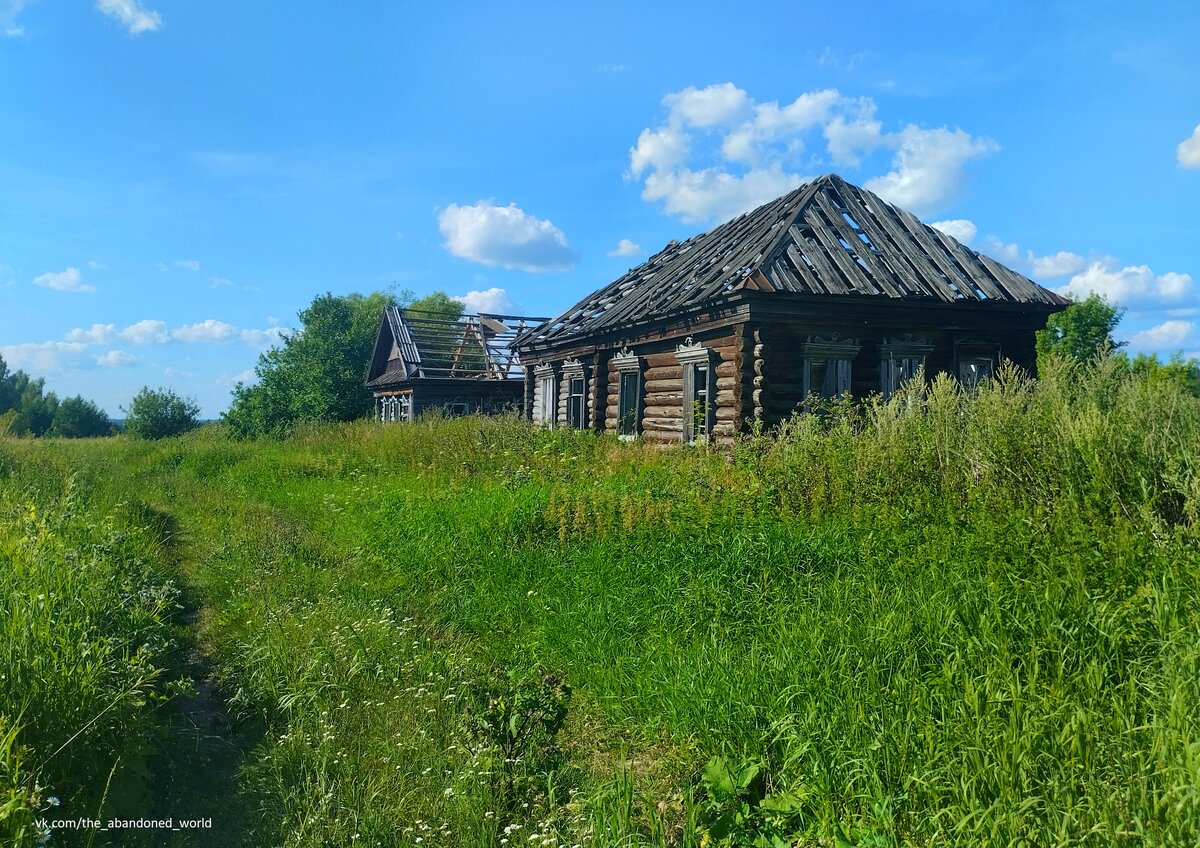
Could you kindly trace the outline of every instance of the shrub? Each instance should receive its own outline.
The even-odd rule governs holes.
[[[126,414],[125,430],[133,436],[146,439],[159,439],[182,434],[198,426],[199,407],[194,399],[181,397],[169,389],[153,390],[144,386],[131,401],[128,407],[121,407]]]

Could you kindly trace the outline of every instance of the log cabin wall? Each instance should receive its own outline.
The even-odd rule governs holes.
[[[683,441],[684,423],[684,371],[676,353],[677,346],[685,342],[685,337],[627,345],[641,361],[641,416],[639,420],[639,432],[647,441],[678,442]],[[743,341],[732,327],[690,338],[712,351],[711,365],[715,378],[715,420],[711,435],[718,443],[732,443],[741,419],[739,412],[743,363],[739,362],[739,346]],[[605,382],[603,431],[616,433],[618,429],[620,375],[610,351],[604,364]]]

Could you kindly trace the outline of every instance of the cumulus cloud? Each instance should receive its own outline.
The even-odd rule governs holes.
[[[194,272],[199,272],[202,264],[197,260],[177,260],[173,263],[175,267]]]
[[[85,350],[86,344],[80,342],[60,341],[0,345],[0,357],[14,370],[24,370],[36,373],[59,373],[77,361],[81,352]]]
[[[484,290],[470,291],[463,295],[452,296],[452,299],[463,303],[465,313],[488,313],[513,314],[520,309],[504,288],[492,287]]]
[[[34,277],[33,284],[59,291],[81,293],[91,293],[96,291],[95,287],[85,282],[79,270],[72,266],[60,272],[50,272]]]
[[[89,329],[77,328],[70,330],[64,337],[66,341],[87,344],[109,344],[117,338],[118,334],[114,324],[103,324],[95,323]]]
[[[161,16],[155,11],[145,9],[138,0],[97,0],[96,8],[126,27],[130,35],[137,35],[145,32],[158,30],[162,25]]]
[[[123,350],[114,349],[95,357],[96,364],[103,367],[109,367],[114,368],[132,365],[140,362],[140,358]]]
[[[1022,251],[1016,243],[1006,243],[994,236],[989,235],[984,240],[983,250],[989,255],[1007,265],[1040,279],[1050,279],[1077,274],[1090,266],[1089,260],[1082,256],[1068,251],[1063,251],[1039,257],[1031,250]],[[1107,267],[1117,261],[1111,257],[1103,257],[1095,261]]]
[[[160,320],[146,319],[127,326],[120,333],[121,337],[135,344],[142,345],[165,343],[171,338],[166,323]]]
[[[631,240],[626,238],[621,238],[615,248],[606,254],[611,257],[626,257],[639,255],[644,253],[644,249]]]
[[[1200,168],[1200,125],[1197,125],[1191,136],[1179,144],[1177,148],[1177,161],[1179,166],[1185,168]]]
[[[1033,274],[1038,277],[1051,278],[1066,276],[1078,273],[1087,267],[1088,263],[1084,257],[1068,251],[1059,251],[1058,253],[1041,257],[1030,256],[1030,263]]]
[[[171,332],[171,337],[177,340],[185,342],[218,341],[225,341],[233,338],[238,331],[233,325],[214,319],[207,319],[200,322],[179,327]]]
[[[969,245],[978,232],[976,226],[972,221],[965,219],[950,219],[931,223],[930,226],[948,235],[964,245]]]
[[[244,329],[240,331],[239,338],[246,344],[259,347],[269,347],[278,343],[286,331],[280,327],[274,326],[262,329]]]
[[[886,175],[868,180],[863,186],[890,202],[919,214],[937,207],[955,198],[963,179],[963,171],[967,161],[999,150],[998,144],[987,138],[975,138],[961,129],[951,131],[945,128],[926,129],[910,124],[889,140],[897,144],[897,152],[893,161],[894,169]]]
[[[1068,284],[1058,289],[1059,293],[1084,296],[1090,293],[1096,293],[1113,302],[1128,305],[1159,301],[1178,301],[1191,291],[1192,280],[1191,275],[1173,272],[1155,274],[1148,265],[1117,267],[1118,263],[1110,257],[1090,264],[1087,269],[1071,278]]]
[[[1184,344],[1195,330],[1196,324],[1192,322],[1180,320],[1169,320],[1132,335],[1130,342],[1135,348],[1157,350],[1174,349]]]
[[[667,95],[661,100],[667,115],[658,126],[643,128],[630,152],[626,179],[643,181],[642,199],[661,203],[664,211],[690,222],[726,219],[770,200],[810,179],[812,168],[828,169],[829,165],[858,167],[865,157],[880,149],[892,149],[891,171],[866,182],[867,187],[894,202],[922,215],[948,203],[958,195],[967,162],[999,149],[992,139],[975,137],[960,129],[926,128],[911,124],[895,133],[885,133],[873,99],[848,97],[833,89],[804,92],[791,103],[758,102],[730,82],[699,89],[691,87]]]
[[[444,238],[444,248],[453,255],[489,266],[533,272],[568,271],[578,262],[579,255],[570,245],[564,233],[550,222],[528,214],[513,203],[505,207],[496,206],[486,200],[472,206],[449,205],[439,214],[439,228]]]

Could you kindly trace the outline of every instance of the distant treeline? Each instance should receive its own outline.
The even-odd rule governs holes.
[[[22,436],[53,436],[75,438],[109,435],[116,431],[114,425],[107,415],[92,401],[77,396],[61,399],[53,392],[46,392],[44,379],[31,377],[21,369],[11,373],[4,360],[0,356],[0,433]]]

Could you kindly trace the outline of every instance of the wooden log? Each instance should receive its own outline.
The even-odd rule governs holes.
[[[663,392],[682,393],[683,387],[683,381],[681,377],[674,379],[661,379],[647,380],[644,385],[645,391],[649,393]]]

